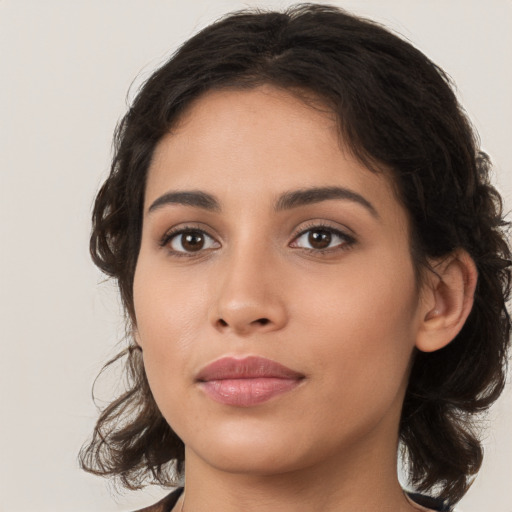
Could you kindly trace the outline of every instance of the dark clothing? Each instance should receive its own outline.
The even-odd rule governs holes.
[[[183,488],[178,488],[165,497],[157,503],[149,507],[142,509],[136,512],[170,512],[177,502],[183,491]],[[413,501],[422,506],[439,512],[450,512],[450,509],[443,504],[442,500],[437,499],[413,493],[408,493],[408,495]]]
[[[412,493],[408,492],[409,498],[416,503],[428,509],[434,510],[440,512],[450,512],[452,509],[445,504],[442,499],[434,498],[416,493]]]
[[[183,488],[179,488],[166,496],[161,500],[153,505],[140,510],[135,512],[168,512],[172,510],[181,495],[183,491]]]

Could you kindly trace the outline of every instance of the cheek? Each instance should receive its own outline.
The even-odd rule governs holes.
[[[319,287],[308,289],[318,291],[306,294],[307,299],[301,303],[301,314],[296,316],[303,319],[297,331],[310,334],[308,357],[322,370],[321,374],[331,387],[340,386],[340,391],[355,394],[373,394],[377,391],[386,394],[394,394],[403,383],[414,347],[416,327],[416,314],[418,301],[412,264],[405,259],[403,265],[382,261],[378,268],[363,264],[364,272],[358,272],[351,266],[351,272],[340,272],[338,278],[327,280]]]
[[[189,278],[185,275],[176,275],[170,271],[165,261],[152,261],[141,253],[134,277],[134,304],[137,327],[142,348],[150,351],[166,349],[167,350],[178,349],[189,344],[197,322],[206,306],[204,287],[200,280]]]
[[[350,336],[374,330],[382,333],[405,329],[414,332],[414,316],[418,306],[418,296],[412,263],[406,259],[401,263],[397,261],[386,261],[383,257],[377,266],[372,262],[361,261],[322,275],[309,273],[302,278],[295,294],[301,296],[301,300],[296,302],[296,306],[300,308],[300,312],[295,315],[298,319],[305,318],[325,335],[332,331],[337,332],[342,336]],[[379,335],[374,341],[378,342]]]
[[[149,383],[158,405],[165,401],[178,398],[181,394],[170,392],[182,386],[187,370],[188,354],[195,341],[197,320],[204,306],[202,293],[192,281],[173,279],[165,265],[154,261],[150,265],[142,252],[134,277],[134,301],[137,329],[137,340],[143,351],[144,366]]]

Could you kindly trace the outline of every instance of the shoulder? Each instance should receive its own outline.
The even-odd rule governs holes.
[[[184,489],[180,487],[166,496],[161,500],[154,504],[145,508],[139,510],[134,512],[170,512],[172,508],[176,504]]]

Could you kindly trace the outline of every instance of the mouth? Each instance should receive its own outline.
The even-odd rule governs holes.
[[[290,391],[298,386],[305,378],[304,374],[300,373],[269,359],[256,356],[250,356],[240,359],[233,357],[225,357],[217,360],[203,368],[196,377],[197,383],[207,396],[217,402],[227,405],[242,407],[249,407],[263,403],[278,395]]]

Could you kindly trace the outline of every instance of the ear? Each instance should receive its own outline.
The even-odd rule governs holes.
[[[429,352],[441,349],[450,343],[461,330],[472,308],[478,275],[475,263],[465,250],[457,250],[449,256],[431,265],[423,285],[420,316],[420,324],[415,345],[420,351]]]

